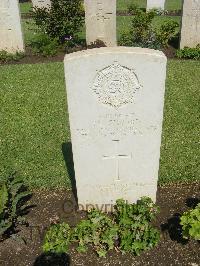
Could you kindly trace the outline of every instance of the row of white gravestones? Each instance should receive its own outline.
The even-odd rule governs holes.
[[[46,8],[50,8],[51,4],[51,0],[32,0],[33,7],[41,8],[45,7]]]
[[[21,23],[19,7],[18,0],[0,0],[0,50],[5,50],[9,52],[14,53],[18,51],[24,51],[23,34],[22,35]]]
[[[162,52],[143,48],[112,47],[106,48],[92,49],[85,51],[70,54],[65,56],[65,72],[69,114],[77,190],[79,205],[86,210],[89,206],[97,207],[103,210],[110,210],[117,199],[122,198],[130,202],[135,202],[142,196],[149,196],[155,201],[156,197],[160,150],[162,127],[166,69],[166,58]]]
[[[147,10],[154,9],[154,8],[159,9],[160,9],[164,10],[165,6],[165,0],[147,0]]]
[[[184,48],[185,46],[192,47],[196,47],[196,45],[200,44],[200,0],[184,0],[183,7],[182,23],[181,34],[180,48]]]

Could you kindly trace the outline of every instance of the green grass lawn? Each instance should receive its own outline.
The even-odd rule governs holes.
[[[20,3],[20,10],[22,14],[27,13],[29,13],[32,9],[32,3],[28,2],[24,2],[26,3]]]
[[[146,6],[146,0],[117,0],[117,10],[128,10],[128,6],[131,4],[135,4],[141,7],[145,8]],[[170,10],[174,10],[181,9],[182,5],[182,0],[166,0],[165,9]],[[21,13],[29,13],[27,12],[31,11],[32,5],[31,3],[21,3],[20,5]]]
[[[182,9],[182,4],[183,0],[166,0],[165,5],[165,9],[168,10],[178,10]]]
[[[45,187],[49,188],[67,186],[69,187],[70,181],[69,177],[72,170],[72,166],[71,153],[65,150],[67,159],[68,171],[67,170],[63,156],[62,148],[63,144],[70,141],[70,134],[66,102],[63,63],[51,63],[49,64],[21,65],[15,65],[1,66],[0,71],[0,158],[1,163],[0,172],[0,176],[8,175],[11,171],[15,170],[19,171],[29,185],[33,187]],[[173,181],[196,180],[200,180],[200,170],[199,163],[200,159],[198,147],[198,135],[200,130],[199,117],[200,112],[199,107],[200,97],[199,93],[200,73],[200,62],[190,61],[169,60],[166,87],[165,113],[161,155],[161,160],[159,176],[160,183]]]
[[[146,0],[117,0],[117,10],[128,10],[128,6],[131,4],[135,4],[139,6],[139,7],[146,8]],[[181,9],[182,7],[182,0],[166,0],[165,5],[165,9],[170,10],[174,10]]]

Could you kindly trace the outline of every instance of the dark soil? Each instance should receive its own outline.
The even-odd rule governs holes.
[[[106,259],[98,258],[91,248],[86,254],[78,254],[74,246],[69,250],[69,255],[65,254],[59,257],[54,256],[50,254],[47,256],[42,253],[41,247],[45,230],[50,224],[59,220],[66,221],[72,226],[76,224],[85,213],[75,211],[75,201],[72,192],[63,190],[47,191],[34,191],[31,202],[34,206],[27,216],[29,226],[22,226],[18,228],[19,231],[13,237],[0,242],[0,265],[5,266],[25,266],[29,265],[40,266],[50,265],[54,266],[79,265],[123,265],[127,266],[132,265],[163,265],[198,266],[200,262],[200,243],[196,241],[186,241],[182,239],[181,233],[181,229],[179,225],[179,216],[186,210],[196,205],[200,199],[200,183],[193,183],[191,184],[174,184],[158,188],[157,203],[160,207],[161,211],[158,217],[156,224],[160,229],[162,233],[161,241],[157,247],[136,257],[130,254],[123,255],[118,251],[113,251],[109,253]]]
[[[31,64],[44,63],[57,62],[61,62],[64,60],[64,56],[69,53],[75,52],[83,50],[86,50],[87,48],[83,46],[84,47],[79,47],[70,49],[66,52],[62,51],[60,51],[54,56],[47,56],[47,57],[40,55],[35,55],[32,53],[30,48],[27,48],[26,51],[25,56],[22,58],[18,60],[10,60],[6,62],[1,62],[0,60],[0,67],[1,65],[14,64]],[[176,49],[172,46],[166,47],[168,48],[163,49],[164,54],[168,57],[166,58],[176,58]],[[99,48],[103,46],[95,46],[97,45],[89,47],[88,48],[88,49],[95,48]]]
[[[165,54],[167,58],[177,58],[176,55],[176,51],[177,51],[173,46],[169,46],[169,47],[163,49],[163,53]]]

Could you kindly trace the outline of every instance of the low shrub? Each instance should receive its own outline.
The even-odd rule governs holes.
[[[71,38],[75,39],[76,34],[81,30],[79,29],[83,26],[84,20],[84,12],[82,0],[51,0],[51,9],[45,8],[37,8],[37,7],[33,9],[33,18],[36,24],[40,29],[44,33],[54,40],[56,37],[60,43],[64,43],[66,39]]]
[[[136,10],[136,13],[132,20],[132,28],[130,32],[132,37],[133,45],[144,47],[150,47],[155,41],[155,35],[153,31],[152,24],[152,22],[155,16],[156,15],[154,11],[144,12],[140,10]]]
[[[159,231],[151,225],[152,220],[155,219],[158,209],[154,203],[148,197],[144,197],[135,204],[129,204],[123,200],[117,200],[114,213],[109,215],[94,209],[89,212],[87,219],[80,221],[75,228],[70,230],[68,224],[63,223],[59,225],[53,225],[46,234],[43,249],[46,252],[54,252],[59,253],[68,251],[69,243],[74,242],[78,244],[77,251],[80,252],[86,252],[89,246],[93,247],[99,257],[105,257],[108,251],[117,248],[123,253],[130,252],[135,255],[139,255],[141,251],[150,249],[158,243],[159,239]]]
[[[200,241],[200,202],[195,209],[186,212],[181,216],[181,220],[180,223],[182,227],[183,237],[186,239],[192,238]]]
[[[59,45],[58,44],[58,40],[56,39],[51,39],[48,35],[40,33],[41,34],[36,34],[31,41],[30,45],[32,49],[34,54],[40,54],[46,57],[49,56],[53,56],[57,54]]]
[[[178,23],[171,20],[165,21],[159,28],[155,29],[154,29],[152,24],[153,20],[157,14],[155,10],[151,10],[147,12],[145,12],[142,10],[135,7],[134,11],[135,15],[132,20],[132,29],[127,32],[123,33],[121,37],[120,42],[121,45],[130,46],[143,47],[148,48],[159,49],[163,48],[167,46],[170,39],[171,39],[175,36],[176,32],[176,28],[178,27]]]
[[[133,253],[135,255],[139,255],[141,251],[147,250],[153,248],[158,242],[160,238],[160,235],[158,230],[154,228],[151,224],[152,220],[154,220],[158,212],[158,208],[148,197],[144,197],[136,203],[138,204],[129,204],[123,200],[118,200],[116,206],[115,218],[118,225],[118,234],[119,246],[120,250],[124,253],[129,252]]]
[[[132,3],[128,5],[128,13],[132,15],[135,15],[135,13],[138,12],[136,11],[140,9],[141,10],[144,12],[146,12],[146,8],[139,7],[137,4]]]
[[[55,224],[50,227],[45,236],[43,247],[43,251],[48,253],[49,252],[61,254],[67,252],[71,239],[71,230],[68,224],[63,222],[64,223],[59,224]]]
[[[178,23],[172,20],[167,20],[169,21],[165,21],[156,32],[156,39],[159,44],[163,47],[167,47],[168,45],[169,40],[173,38],[175,36],[176,30],[179,25]]]
[[[26,222],[23,216],[25,213],[25,209],[28,207],[25,204],[27,200],[27,196],[30,196],[31,193],[29,192],[25,186],[22,178],[17,176],[15,175],[17,174],[12,174],[7,178],[0,183],[0,238],[2,238],[8,231],[12,229],[13,230],[16,228],[17,224]]]
[[[114,221],[112,218],[108,217],[108,215],[104,214],[97,210],[92,210],[88,215],[88,219],[86,220],[81,221],[77,226],[74,231],[74,239],[77,243],[78,241],[78,246],[77,250],[80,252],[86,252],[88,248],[88,244],[89,244],[93,245],[94,249],[100,257],[105,257],[108,251],[114,248],[115,241],[118,237],[117,232],[118,234],[118,226]]]
[[[198,45],[194,48],[184,47],[183,49],[179,49],[176,54],[178,58],[185,59],[192,59],[199,60],[200,58],[200,44]]]
[[[1,50],[0,53],[0,63],[6,63],[12,61],[18,61],[24,57],[26,55],[22,52],[17,52],[13,54],[14,53],[10,53],[4,50]]]

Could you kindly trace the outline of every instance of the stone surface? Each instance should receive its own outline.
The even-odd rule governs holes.
[[[182,22],[181,37],[180,48],[184,48],[185,46],[192,47],[196,47],[197,44],[200,44],[200,0],[184,0],[183,9]]]
[[[86,209],[89,203],[104,209],[109,208],[107,204],[115,203],[116,199],[123,198],[133,203],[142,196],[150,196],[155,202],[156,196],[162,126],[166,68],[166,58],[162,52],[148,49],[119,47],[94,49],[70,54],[65,56],[65,72],[69,114],[75,171],[78,201]]]
[[[165,0],[147,0],[147,10],[155,8],[159,9],[163,9],[164,11],[165,4]]]
[[[51,0],[32,0],[33,7],[43,8],[44,7],[49,8],[51,5]]]
[[[0,0],[0,50],[5,50],[9,52],[14,53],[17,51],[24,51],[23,36],[21,27],[20,16],[18,1],[19,0]]]
[[[99,40],[104,42],[106,46],[116,46],[117,41],[116,40],[116,0],[86,0],[84,1],[85,9],[85,14],[86,32],[86,36],[87,44],[89,45],[92,43],[96,42],[96,40]]]

